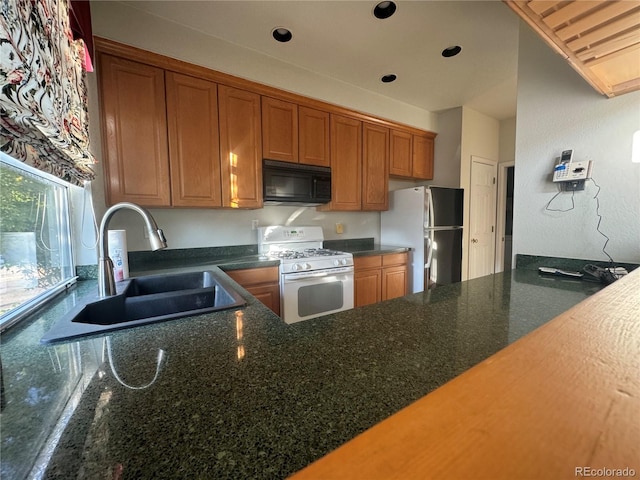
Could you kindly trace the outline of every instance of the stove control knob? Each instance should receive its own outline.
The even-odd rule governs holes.
[[[298,264],[294,264],[291,266],[291,270],[295,272],[299,270],[300,269],[300,265]]]
[[[333,261],[335,262],[333,262],[335,266],[339,266],[340,265],[340,261],[337,259],[335,260]]]
[[[312,268],[310,264],[309,263],[305,263],[303,266],[304,269],[307,270],[311,269]]]

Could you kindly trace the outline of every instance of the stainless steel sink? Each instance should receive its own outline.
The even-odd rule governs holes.
[[[224,272],[201,271],[167,275],[155,275],[134,278],[118,283],[116,295],[92,300],[80,305],[58,320],[41,340],[42,343],[49,343],[126,328],[210,312],[244,306],[246,302],[233,288]]]

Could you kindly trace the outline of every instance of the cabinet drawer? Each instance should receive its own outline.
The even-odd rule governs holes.
[[[271,267],[253,268],[249,269],[231,270],[224,273],[226,273],[239,284],[246,288],[246,286],[268,283],[279,283],[279,269],[276,265]]]
[[[382,256],[382,266],[401,265],[407,263],[407,253],[399,253],[395,254],[387,254]]]
[[[355,269],[372,268],[381,267],[382,263],[382,259],[380,255],[376,255],[372,256],[354,257],[354,265]]]

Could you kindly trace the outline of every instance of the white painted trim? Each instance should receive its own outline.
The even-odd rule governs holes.
[[[498,163],[497,207],[496,210],[496,241],[495,268],[496,273],[504,271],[504,250],[506,206],[507,184],[507,172],[509,167],[515,167],[515,161]]]

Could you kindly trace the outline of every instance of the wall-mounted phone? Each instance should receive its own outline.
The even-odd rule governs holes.
[[[574,162],[566,164],[559,164],[555,167],[553,177],[553,182],[566,182],[579,180],[583,180],[591,178],[592,161],[585,161],[581,162]]]
[[[573,182],[581,180],[585,180],[591,178],[592,161],[573,162],[574,150],[566,150],[562,152],[559,163],[555,166],[553,176],[553,182]]]

